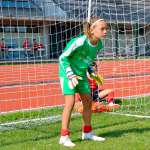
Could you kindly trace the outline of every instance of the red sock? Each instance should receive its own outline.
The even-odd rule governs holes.
[[[110,102],[114,103],[114,91],[113,91],[109,93],[107,97],[107,102],[110,103],[112,103]]]
[[[90,125],[86,125],[82,127],[84,128],[82,129],[84,133],[88,133],[92,131],[92,126]]]
[[[61,129],[61,136],[65,136],[70,134],[70,131],[67,129]]]

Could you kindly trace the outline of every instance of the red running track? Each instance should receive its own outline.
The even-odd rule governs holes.
[[[30,109],[48,106],[60,105],[64,103],[64,100],[61,94],[61,91],[59,83],[58,72],[58,64],[31,64],[25,65],[21,64],[21,65],[0,66],[0,111],[5,112],[18,110],[25,109]],[[105,78],[105,83],[103,87],[106,88],[113,88],[115,91],[115,97],[120,97],[140,95],[149,94],[150,92],[150,60],[129,60],[127,61],[103,61],[99,63],[99,69],[101,73]]]

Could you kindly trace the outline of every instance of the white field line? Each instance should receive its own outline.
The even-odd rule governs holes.
[[[141,118],[150,119],[150,116],[144,116],[140,115],[128,114],[121,113],[113,112],[109,112],[109,114],[118,115],[126,116],[131,117]]]
[[[60,121],[61,119],[61,115],[54,115],[54,116],[39,118],[34,119],[30,119],[15,121],[11,122],[3,123],[0,124],[0,130],[4,128],[5,129],[6,128],[10,128],[8,127],[14,126],[18,124],[18,125],[23,124],[29,124],[27,123],[32,124],[41,124],[43,122],[51,122],[49,123]],[[80,115],[79,113],[73,113],[72,116],[73,118],[77,116],[81,116]]]

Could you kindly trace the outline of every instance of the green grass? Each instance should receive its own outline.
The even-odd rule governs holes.
[[[55,107],[39,109],[30,110],[24,111],[14,112],[2,114],[0,116],[0,123],[5,123],[14,121],[25,120],[35,119],[37,118],[50,117],[56,115],[60,115],[62,113],[63,107],[61,106],[57,107]],[[123,100],[119,99],[115,99],[115,103],[122,105],[120,106],[122,107],[118,110],[115,110],[115,112],[130,114],[138,115],[149,116],[150,116],[150,97],[140,97],[142,98],[127,99]],[[106,104],[107,104],[106,100],[104,100],[103,103]]]
[[[50,116],[56,115],[57,113],[57,115],[62,113],[63,107],[54,107],[52,108],[53,107],[44,109],[32,110],[28,111],[14,112],[0,115],[0,122],[2,123],[14,121],[29,119],[40,118]]]
[[[150,116],[150,98],[148,95],[147,97],[143,97],[139,98],[124,100],[123,101],[121,105],[122,106],[121,109],[118,110],[118,112],[123,113],[133,114],[137,115]]]
[[[30,119],[38,118],[47,117],[60,114],[62,113],[63,107],[56,107],[52,108],[52,107],[50,108],[34,110],[25,111],[9,113],[0,115],[0,122],[3,123],[8,122],[21,120]],[[125,100],[123,102],[119,99],[116,99],[116,103],[120,104],[121,105],[121,109],[120,109],[116,112],[125,113],[135,114],[144,115],[150,115],[150,97],[141,97],[141,98]]]
[[[94,114],[92,119],[93,125],[93,129],[96,134],[102,136],[106,138],[106,141],[102,142],[86,141],[81,141],[81,116],[76,118],[72,119],[71,124],[71,138],[76,145],[76,147],[71,149],[78,150],[101,150],[99,149],[108,150],[150,150],[149,140],[150,134],[150,120],[146,119],[142,119],[130,117],[121,116],[117,115],[106,114]],[[47,123],[33,126],[29,128],[23,127],[25,128],[15,128],[12,130],[6,131],[2,131],[0,137],[0,150],[64,150],[69,149],[58,144],[59,136],[59,131],[61,126],[61,122],[56,122],[54,123]]]
[[[71,128],[71,138],[76,145],[76,147],[71,149],[78,150],[138,150],[150,150],[150,144],[149,140],[150,134],[150,119],[139,118],[123,116],[119,115],[115,115],[108,113],[100,113],[96,114],[93,114],[92,122],[94,131],[97,135],[105,137],[106,141],[102,142],[84,141],[81,140],[81,126],[82,122],[81,116],[76,117],[72,118],[71,125],[70,130]],[[53,122],[40,122],[35,123],[30,123],[20,124],[9,127],[0,127],[0,150],[64,150],[69,149],[58,144],[60,128],[61,128],[61,121]],[[63,107],[57,107],[53,108],[39,110],[19,112],[7,114],[0,115],[0,119],[1,123],[30,119],[46,117],[49,116],[60,115],[62,111]],[[145,115],[150,115],[149,111],[150,109],[150,104],[149,97],[147,97],[123,101],[121,109],[117,111],[123,113]],[[122,103],[119,99],[116,103]]]

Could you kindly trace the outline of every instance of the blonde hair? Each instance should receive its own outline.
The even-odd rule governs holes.
[[[91,35],[91,27],[94,27],[96,23],[100,21],[104,21],[104,19],[102,19],[99,17],[91,17],[90,22],[85,22],[83,26],[83,31],[85,35],[89,38]]]

